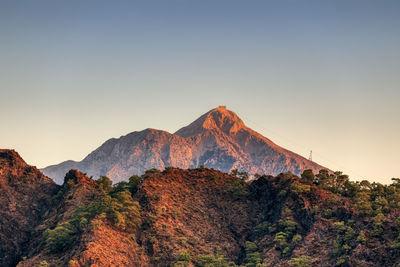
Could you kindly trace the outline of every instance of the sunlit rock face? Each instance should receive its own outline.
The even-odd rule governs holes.
[[[52,178],[58,183],[62,183],[65,173],[71,169],[77,169],[95,178],[105,174],[115,182],[128,179],[132,174],[142,174],[146,170],[152,168],[163,169],[168,166],[183,168],[195,168],[201,165],[227,172],[234,168],[253,174],[258,173],[276,175],[280,173],[289,171],[299,175],[305,169],[311,169],[317,172],[323,167],[277,145],[267,138],[247,127],[237,115],[222,105],[209,111],[187,126],[180,129],[173,134],[161,130],[149,129],[138,132],[134,132],[116,139],[110,139],[80,162],[68,161],[42,169],[43,173]]]

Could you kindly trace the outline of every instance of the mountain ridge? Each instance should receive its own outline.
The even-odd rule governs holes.
[[[34,167],[27,165],[14,150],[0,150],[0,265],[5,267],[56,266],[82,267],[87,266],[230,266],[234,267],[251,266],[308,266],[398,266],[400,262],[400,179],[393,179],[391,186],[366,181],[353,182],[340,172],[330,173],[325,170],[315,174],[309,171],[304,172],[301,178],[289,173],[283,173],[276,176],[264,175],[251,181],[246,181],[241,177],[202,167],[194,169],[167,168],[162,171],[155,170],[147,171],[143,176],[131,176],[128,182],[113,184],[106,176],[96,181],[77,170],[70,170],[65,176],[62,185],[57,185]]]
[[[66,161],[59,164],[49,166],[42,169],[43,173],[52,178],[58,183],[62,183],[62,178],[69,169],[77,169],[91,176],[98,177],[104,175],[109,176],[113,181],[118,182],[133,174],[142,174],[145,170],[153,168],[162,169],[169,166],[184,168],[195,168],[201,165],[226,172],[234,168],[247,172],[251,175],[256,173],[276,175],[280,173],[290,171],[298,175],[305,169],[311,169],[316,172],[326,168],[295,153],[281,147],[252,129],[248,128],[238,115],[222,106],[220,106],[207,112],[188,125],[179,129],[174,134],[166,131],[150,128],[140,131],[134,131],[118,138],[112,138],[103,143],[100,147],[91,152],[81,161]]]

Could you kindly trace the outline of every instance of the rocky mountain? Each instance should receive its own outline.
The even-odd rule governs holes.
[[[152,168],[163,169],[168,166],[183,168],[195,168],[201,165],[228,173],[233,168],[253,174],[258,173],[276,175],[280,173],[289,171],[295,174],[299,174],[306,169],[311,169],[317,172],[323,167],[277,145],[267,138],[245,126],[243,122],[234,112],[227,110],[223,105],[206,113],[189,125],[172,134],[165,131],[150,129],[131,133],[118,139],[112,138],[91,153],[80,162],[68,161],[42,169],[43,173],[52,178],[58,183],[62,183],[65,173],[71,169],[77,169],[94,177],[106,175],[116,182],[125,179],[133,174],[141,174]]]
[[[0,150],[0,209],[0,265],[25,267],[36,266],[48,267],[57,266],[81,267],[86,266],[227,266],[235,267],[300,266],[398,266],[400,262],[400,178],[390,185],[364,182],[351,182],[344,174],[321,171],[315,175],[311,171],[304,172],[301,179],[288,172],[277,176],[264,176],[249,182],[216,170],[201,168],[185,170],[171,167],[163,171],[151,170],[140,176],[132,176],[128,182],[121,182],[111,186],[110,180],[106,178],[96,181],[76,170],[70,170],[65,176],[61,186],[55,184],[33,167],[27,166],[14,151]]]
[[[45,216],[52,205],[51,195],[55,193],[58,186],[49,178],[44,176],[39,170],[34,167],[28,166],[19,155],[15,151],[11,150],[0,149],[0,266],[15,266],[20,259],[21,254],[25,251],[27,244],[31,237],[31,231],[35,226],[39,224],[43,216]]]

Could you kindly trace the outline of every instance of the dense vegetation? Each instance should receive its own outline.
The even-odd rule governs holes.
[[[369,252],[380,253],[381,248],[385,252],[385,244],[389,243],[389,251],[390,259],[384,259],[391,265],[395,263],[400,265],[399,257],[400,251],[400,219],[399,215],[400,201],[400,179],[393,178],[393,184],[385,185],[376,182],[372,183],[365,180],[360,182],[350,181],[348,176],[340,172],[331,173],[323,169],[316,175],[310,170],[305,170],[300,178],[288,173],[275,177],[264,176],[259,178],[268,180],[278,190],[277,195],[278,199],[290,201],[292,205],[283,205],[279,220],[267,220],[257,225],[254,229],[251,238],[258,244],[264,244],[264,249],[270,247],[279,251],[282,259],[291,258],[290,262],[291,266],[312,266],[312,255],[302,255],[298,257],[293,257],[292,252],[301,242],[312,223],[319,220],[327,222],[332,226],[332,231],[326,232],[327,237],[333,232],[334,237],[329,254],[336,266],[348,266],[359,265],[352,255],[363,251],[367,256]],[[293,201],[299,203],[303,206],[301,211],[294,209]],[[376,259],[372,258],[367,260],[373,263]],[[272,239],[264,238],[269,235],[274,237]],[[322,239],[317,242],[327,242]],[[257,183],[256,179],[251,183]]]
[[[135,175],[129,178],[129,182],[120,182],[113,186],[111,180],[105,176],[100,177],[97,181],[98,186],[98,190],[104,192],[104,196],[99,201],[95,201],[86,206],[79,206],[73,210],[72,214],[69,219],[60,223],[53,229],[47,229],[43,234],[46,243],[49,250],[54,253],[63,251],[70,247],[84,230],[90,227],[96,227],[97,223],[101,223],[101,219],[107,219],[115,227],[122,231],[129,232],[135,232],[141,225],[140,205],[137,201],[133,201],[132,193],[136,192],[138,186],[140,182],[140,177]],[[72,187],[74,183],[71,179],[67,183],[68,187]]]

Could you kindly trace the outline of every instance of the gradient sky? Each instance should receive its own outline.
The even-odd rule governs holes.
[[[282,146],[307,157],[312,148],[314,161],[335,170],[342,170],[355,181],[364,178],[389,184],[391,178],[400,176],[400,1],[347,0],[343,1],[251,1],[247,0],[207,1],[172,0],[154,1],[9,1],[1,0],[0,5],[0,148],[15,148],[29,164],[43,167],[69,159],[80,160],[108,139],[150,127],[174,132],[216,106],[225,105],[239,115],[247,125]]]

